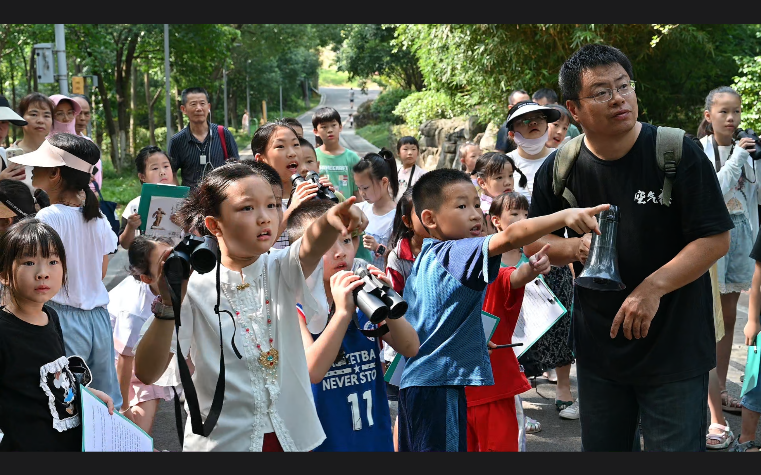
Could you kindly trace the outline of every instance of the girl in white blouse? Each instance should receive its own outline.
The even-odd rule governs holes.
[[[203,420],[207,418],[220,374],[220,329],[225,358],[224,403],[215,426],[206,437],[194,432],[189,421],[186,425],[183,451],[309,451],[321,444],[325,437],[315,409],[295,303],[301,301],[308,315],[321,317],[328,312],[314,298],[305,279],[314,273],[314,295],[324,294],[321,259],[338,237],[366,227],[367,219],[350,198],[313,223],[303,237],[284,249],[270,250],[279,233],[278,203],[269,184],[258,171],[241,164],[231,163],[212,170],[191,194],[178,212],[181,218],[203,217],[204,231],[216,237],[220,252],[216,269],[204,274],[192,273],[182,302],[179,341],[183,356],[190,355],[196,367],[192,377]],[[152,384],[164,371],[178,346],[171,306],[158,305],[154,313],[156,317],[136,349],[135,374],[144,384]],[[161,298],[164,303],[171,302],[170,291],[161,275]],[[186,412],[190,395],[187,386],[183,383],[186,394]],[[219,315],[214,311],[218,301]]]

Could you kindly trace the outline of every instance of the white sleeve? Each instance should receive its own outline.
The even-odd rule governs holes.
[[[287,254],[280,262],[281,281],[287,286],[294,299],[294,304],[299,301],[303,308],[308,328],[315,333],[320,333],[324,328],[327,322],[328,308],[323,282],[323,266],[322,258],[313,273],[307,277],[303,275],[299,254],[302,238],[300,238],[289,246]]]
[[[744,166],[749,156],[748,152],[741,147],[735,147],[735,150],[722,167],[717,174],[722,194],[723,195],[727,194],[732,187],[736,186],[741,175]]]
[[[102,239],[102,255],[104,256],[112,253],[116,251],[118,244],[118,240],[116,235],[111,228],[109,223],[107,219],[103,216],[98,218],[100,227],[100,232]]]

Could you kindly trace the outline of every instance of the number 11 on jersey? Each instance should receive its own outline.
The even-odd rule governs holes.
[[[358,393],[352,393],[347,398],[348,402],[351,406],[353,426],[353,430],[357,431],[362,429],[362,423],[359,405]],[[372,415],[372,394],[371,390],[367,390],[363,393],[362,398],[367,401],[367,408],[366,412],[368,423],[368,427],[372,426],[374,423]]]

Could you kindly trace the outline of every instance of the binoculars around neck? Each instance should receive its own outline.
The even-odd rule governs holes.
[[[208,273],[215,268],[217,263],[217,258],[219,250],[216,238],[212,236],[206,236],[200,237],[188,234],[173,249],[171,253],[167,258],[164,264],[164,273],[170,283],[176,283],[181,282],[189,278],[191,267],[200,274]]]
[[[318,173],[314,171],[310,171],[305,178],[296,172],[291,176],[292,192],[293,193],[298,185],[303,182],[311,182],[319,185],[316,197],[322,199],[327,199],[338,203],[338,197],[326,186],[321,184],[319,180],[320,178]]]
[[[366,266],[355,266],[354,272],[362,279],[363,285],[353,291],[353,295],[357,306],[367,317],[372,323],[377,325],[384,320],[389,319],[397,319],[403,316],[406,312],[408,308],[407,302],[392,288],[371,274]]]

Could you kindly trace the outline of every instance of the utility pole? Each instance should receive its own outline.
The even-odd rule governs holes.
[[[226,68],[223,68],[223,78],[224,110],[224,124],[225,128],[228,128],[228,110],[227,87],[227,79]]]
[[[247,101],[247,108],[246,110],[249,117],[248,128],[247,133],[251,136],[251,124],[253,121],[253,116],[252,111],[250,107],[250,103],[249,80],[249,73],[248,71],[251,59],[246,61],[246,79]]]
[[[170,79],[169,45],[169,25],[164,23],[164,44],[165,66],[166,110],[166,152],[169,153],[169,143],[172,136],[172,123],[171,102]]]
[[[64,24],[54,24],[55,39],[55,43],[57,58],[58,78],[60,94],[69,96],[68,83],[67,66],[66,62],[65,43]]]

